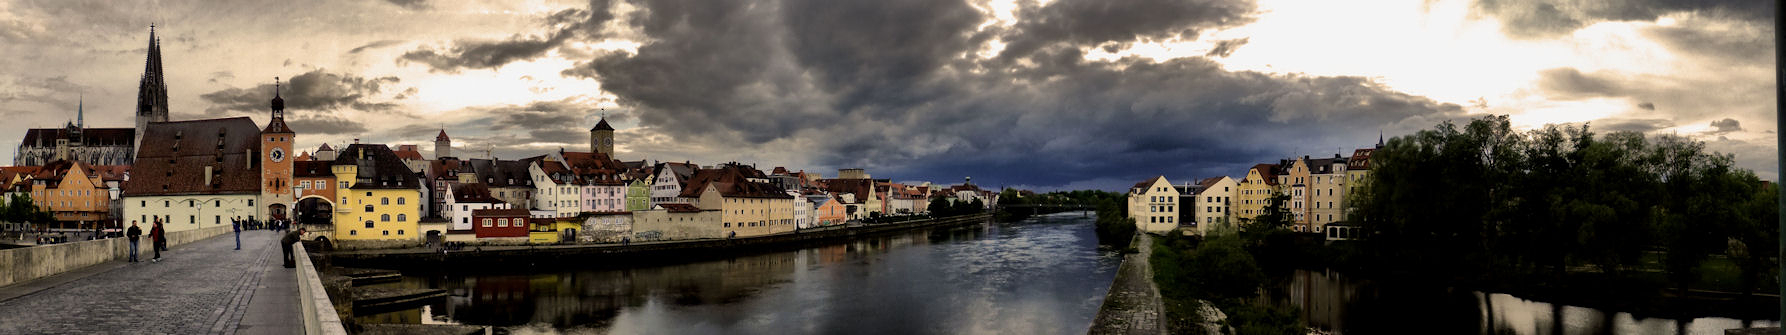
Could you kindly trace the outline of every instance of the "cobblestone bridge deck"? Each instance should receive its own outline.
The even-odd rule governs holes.
[[[94,334],[98,333],[227,334],[299,334],[303,333],[295,270],[282,268],[276,233],[271,231],[244,231],[241,236],[242,250],[234,250],[235,242],[230,233],[165,250],[162,261],[153,263],[147,260],[153,255],[146,238],[139,253],[140,263],[115,261],[0,288],[0,334]]]

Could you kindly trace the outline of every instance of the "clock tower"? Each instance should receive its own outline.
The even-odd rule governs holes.
[[[292,181],[293,169],[293,143],[296,134],[286,124],[284,118],[284,101],[278,92],[281,87],[276,77],[275,96],[271,101],[271,120],[261,133],[260,140],[261,187],[260,202],[257,212],[263,214],[257,219],[287,219],[292,218],[290,210],[295,203]]]

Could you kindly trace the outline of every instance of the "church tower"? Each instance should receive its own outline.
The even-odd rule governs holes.
[[[294,202],[291,181],[293,173],[293,160],[290,156],[295,138],[295,133],[284,122],[284,101],[278,92],[280,87],[276,77],[275,96],[271,101],[271,120],[260,135],[261,159],[261,201],[264,205],[261,218],[284,219],[289,218],[287,210]]]
[[[162,62],[158,39],[155,34],[154,26],[151,26],[145,69],[140,79],[138,100],[136,112],[135,136],[133,146],[140,146],[147,125],[151,122],[169,122],[169,109],[167,103],[167,91],[162,70]]]
[[[590,146],[592,152],[598,152],[607,155],[611,160],[614,154],[613,149],[613,143],[614,129],[606,121],[604,115],[600,120],[596,126],[590,130]]]
[[[451,154],[451,140],[442,128],[434,141],[435,146],[434,151],[437,160],[449,157],[453,157]]]

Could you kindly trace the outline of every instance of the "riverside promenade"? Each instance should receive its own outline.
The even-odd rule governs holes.
[[[235,250],[233,232],[170,248],[159,262],[148,262],[153,255],[145,238],[139,252],[140,263],[112,261],[0,288],[0,334],[96,334],[100,333],[215,334],[302,334],[303,327],[295,270],[282,268],[277,231],[242,231],[242,250]]]

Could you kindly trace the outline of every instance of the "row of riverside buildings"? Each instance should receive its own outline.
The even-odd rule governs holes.
[[[1289,199],[1284,205],[1291,213],[1293,231],[1322,234],[1329,239],[1352,239],[1357,227],[1347,223],[1347,197],[1370,181],[1370,155],[1384,144],[1380,138],[1374,148],[1357,149],[1348,157],[1337,154],[1330,158],[1315,158],[1307,156],[1251,166],[1240,179],[1227,176],[1209,177],[1182,184],[1174,184],[1162,175],[1135,184],[1127,193],[1127,210],[1140,231],[1159,233],[1179,229],[1186,234],[1199,235],[1217,227],[1231,227],[1245,223],[1262,214],[1273,195],[1288,195]]]
[[[425,157],[416,145],[324,144],[312,150],[295,150],[299,133],[285,122],[284,104],[277,82],[270,103],[271,119],[262,127],[247,117],[168,121],[158,41],[151,30],[149,53],[140,89],[136,128],[86,128],[83,122],[70,122],[67,127],[29,130],[11,167],[0,167],[0,178],[9,194],[28,195],[39,208],[54,213],[57,222],[40,222],[38,227],[111,228],[162,221],[170,232],[228,225],[233,218],[293,221],[314,233],[307,237],[351,248],[403,247],[429,242],[466,242],[496,244],[603,242],[751,237],[843,223],[884,215],[923,214],[933,198],[996,205],[997,193],[970,184],[940,185],[874,179],[863,169],[841,169],[835,179],[805,171],[776,167],[767,171],[736,162],[703,166],[692,162],[622,161],[614,153],[615,130],[603,117],[590,131],[589,151],[558,151],[517,159],[501,159],[487,152],[477,157],[457,156],[445,128],[434,139],[433,158]]]

